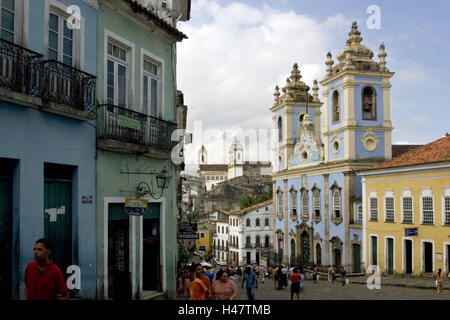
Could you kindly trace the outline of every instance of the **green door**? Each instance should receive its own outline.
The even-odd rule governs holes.
[[[0,300],[11,300],[12,278],[12,252],[11,248],[12,242],[12,232],[11,234],[12,226],[12,168],[6,168],[10,165],[5,164],[0,160],[0,262]]]
[[[372,247],[372,265],[378,265],[377,260],[377,238],[375,237],[371,237]]]
[[[322,259],[321,259],[322,257],[321,248],[320,244],[316,244],[316,254],[317,260],[316,258],[316,263],[318,266],[322,265]]]
[[[394,251],[393,239],[388,238],[387,241],[387,261],[387,271],[389,275],[393,275],[394,273],[394,266],[393,261],[394,255],[393,251]]]
[[[354,273],[360,273],[361,271],[361,262],[360,255],[361,253],[359,244],[354,244],[353,247],[353,263],[354,267],[353,268]]]
[[[72,181],[68,179],[56,179],[46,178],[44,182],[44,231],[45,237],[51,241],[53,247],[50,258],[62,271],[65,277],[67,276],[66,271],[68,266],[72,264]]]

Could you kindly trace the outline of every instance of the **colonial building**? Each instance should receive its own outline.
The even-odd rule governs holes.
[[[95,106],[97,27],[97,1],[33,0],[1,1],[0,70],[0,262],[0,300],[23,299],[25,286],[23,279],[26,265],[34,260],[33,250],[35,241],[43,237],[50,239],[54,246],[50,257],[68,278],[68,266],[75,265],[81,268],[81,287],[77,293],[80,299],[96,299],[96,268],[95,215],[95,133],[96,105]],[[79,7],[81,15],[79,22],[71,25],[67,9],[71,4]]]
[[[190,1],[166,1],[100,0],[98,21],[97,98],[99,102],[97,124],[97,218],[96,222],[97,244],[97,291],[99,299],[143,299],[159,294],[169,298],[175,298],[176,279],[177,241],[175,237],[178,211],[179,172],[181,168],[172,162],[171,153],[177,141],[172,141],[172,132],[177,128],[182,128],[185,116],[181,101],[176,86],[176,44],[187,37],[177,27],[177,21],[189,20]],[[143,217],[125,215],[124,204],[127,197],[137,197],[149,200],[148,210]]]
[[[197,172],[199,177],[205,181],[206,191],[210,190],[216,186],[221,182],[229,180],[237,177],[244,176],[256,178],[266,178],[271,176],[272,172],[272,167],[270,162],[252,162],[244,160],[244,150],[240,142],[236,138],[229,150],[229,164],[208,164],[208,155],[207,150],[203,144],[198,153],[198,160],[199,168]]]
[[[277,86],[275,90],[275,102],[271,110],[273,117],[273,126],[278,132],[273,150],[275,173],[273,177],[274,195],[273,217],[275,245],[284,262],[294,264],[345,265],[348,271],[358,273],[363,270],[361,255],[364,242],[362,226],[361,179],[355,172],[370,168],[375,164],[391,158],[392,148],[391,142],[390,99],[390,78],[394,75],[386,67],[386,53],[384,44],[379,47],[379,60],[375,62],[373,52],[361,43],[363,39],[354,21],[344,49],[337,55],[336,65],[328,52],[326,63],[326,76],[320,83],[323,87],[323,104],[319,99],[318,84],[315,80],[311,96],[309,86],[302,81],[298,65],[294,64],[291,74],[281,92]]]
[[[262,256],[267,255],[273,250],[273,238],[272,199],[241,210],[231,212],[228,217],[228,222],[230,230],[229,235],[229,263],[233,265],[246,265],[255,264],[259,265]]]
[[[367,265],[374,265],[379,266],[381,272],[390,275],[412,275],[417,276],[436,273],[440,267],[447,275],[450,271],[450,241],[449,237],[450,217],[450,136],[447,136],[424,146],[419,147],[390,160],[375,166],[371,169],[359,173],[362,177],[363,209],[363,219],[364,223],[363,238],[366,244],[363,257]]]
[[[217,263],[223,265],[228,263],[229,255],[229,228],[228,217],[226,217],[216,221],[216,232],[213,237],[213,243],[212,248],[214,251],[214,257]]]

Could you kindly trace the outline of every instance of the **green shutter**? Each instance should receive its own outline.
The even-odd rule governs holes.
[[[0,176],[0,262],[0,300],[10,300],[11,298],[12,281],[11,264],[12,258],[11,254],[12,250],[12,232],[11,234],[12,226],[12,178],[9,176]]]
[[[394,274],[393,261],[393,239],[389,239],[391,238],[387,239],[388,249],[388,262],[387,260],[388,267],[388,273],[389,275],[393,275]]]
[[[360,253],[361,255],[360,249],[360,245],[356,244],[354,244],[353,247],[353,252],[354,262],[353,260],[354,268],[354,272],[356,273],[360,273],[361,271],[361,264]]]
[[[377,239],[376,237],[372,237],[372,265],[378,265],[377,258]]]

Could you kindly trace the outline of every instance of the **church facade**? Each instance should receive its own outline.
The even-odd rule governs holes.
[[[345,47],[337,56],[338,61],[336,65],[328,52],[326,63],[326,77],[319,83],[323,88],[323,103],[319,100],[317,79],[313,84],[311,96],[309,86],[302,81],[299,67],[296,63],[282,90],[275,88],[275,103],[271,109],[274,128],[279,132],[273,145],[274,185],[273,225],[275,251],[284,263],[306,265],[310,264],[344,266],[349,273],[362,273],[365,269],[362,253],[363,245],[361,190],[361,178],[356,172],[372,167],[376,164],[392,157],[390,106],[390,78],[395,74],[387,69],[385,46],[381,45],[378,53],[379,61],[375,61],[373,52],[362,44],[361,34],[354,21]]]

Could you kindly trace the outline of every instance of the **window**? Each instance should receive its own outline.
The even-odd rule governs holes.
[[[362,206],[357,206],[357,213],[356,222],[357,224],[361,224],[363,220],[363,213]]]
[[[371,236],[371,251],[372,255],[371,258],[371,265],[377,265],[378,252],[377,243],[377,237],[373,236]]]
[[[302,208],[302,216],[304,217],[308,217],[309,215],[309,201],[308,192],[307,190],[303,190],[301,194]]]
[[[378,221],[378,198],[374,197],[371,197],[370,200],[370,221]]]
[[[246,246],[249,246],[251,241],[251,240],[250,236],[247,236],[246,239]]]
[[[250,227],[250,219],[246,219],[246,226],[249,227]]]
[[[403,223],[413,223],[413,201],[412,197],[404,197],[402,198],[403,218]]]
[[[259,227],[260,225],[260,221],[258,217],[255,222],[255,226]]]
[[[142,111],[144,114],[148,114],[155,117],[159,115],[158,109],[161,104],[160,100],[161,82],[161,64],[149,60],[144,57],[143,66],[143,104]]]
[[[266,235],[265,238],[265,242],[264,244],[266,248],[270,246],[270,236]]]
[[[445,216],[444,219],[444,224],[446,225],[450,225],[450,197],[445,197],[444,200],[444,212]]]
[[[376,91],[371,87],[365,87],[362,92],[362,119],[365,120],[376,120]]]
[[[258,234],[256,237],[256,247],[260,247],[260,237]]]
[[[283,217],[283,198],[282,200],[283,194],[280,192],[279,191],[277,198],[278,198],[277,200],[278,208],[278,212],[277,214],[279,219],[282,219]]]
[[[333,195],[333,212],[334,218],[340,218],[341,216],[341,198],[340,191],[338,190],[334,190]]]
[[[388,222],[394,222],[395,215],[394,210],[394,198],[392,197],[386,197],[385,200],[385,221]]]
[[[203,234],[202,232],[200,236],[202,237],[200,238],[202,238],[206,237],[205,236],[204,232]]]
[[[226,232],[228,235],[229,231],[229,228],[227,226],[226,228]]]
[[[269,218],[265,218],[265,226],[269,226]]]
[[[265,211],[268,211],[268,207],[265,207]]]
[[[332,98],[332,122],[339,122],[340,120],[340,100],[339,93],[336,89],[333,93]]]
[[[318,218],[319,217],[320,217],[321,208],[320,197],[320,191],[316,190],[313,193],[313,203],[314,209],[313,207],[314,212],[314,216]]]
[[[280,116],[278,119],[278,141],[281,142],[282,142],[282,136],[283,138],[282,129],[282,119]]]
[[[291,192],[291,215],[293,216],[297,216],[297,191],[293,190]]]
[[[422,223],[424,224],[428,224],[432,225],[434,222],[434,218],[433,201],[433,197],[427,196],[423,196],[422,199]]]
[[[222,233],[226,233],[224,231],[224,227],[222,225],[221,229]]]
[[[0,0],[1,8],[1,14],[0,18],[1,26],[1,38],[9,41],[14,43],[14,36],[15,14],[15,0]]]
[[[116,45],[112,43],[108,43],[107,60],[107,103],[120,106],[126,108],[127,104],[128,80],[127,82],[128,74],[127,51],[123,48]]]
[[[218,225],[217,230],[217,232],[220,233],[220,227]]]
[[[54,13],[50,13],[49,19],[48,42],[48,60],[56,60],[61,62],[72,67],[73,63],[73,30],[68,28],[67,20],[63,17]],[[3,7],[2,9],[2,18],[3,16]],[[2,35],[3,33],[3,26],[2,27]]]

